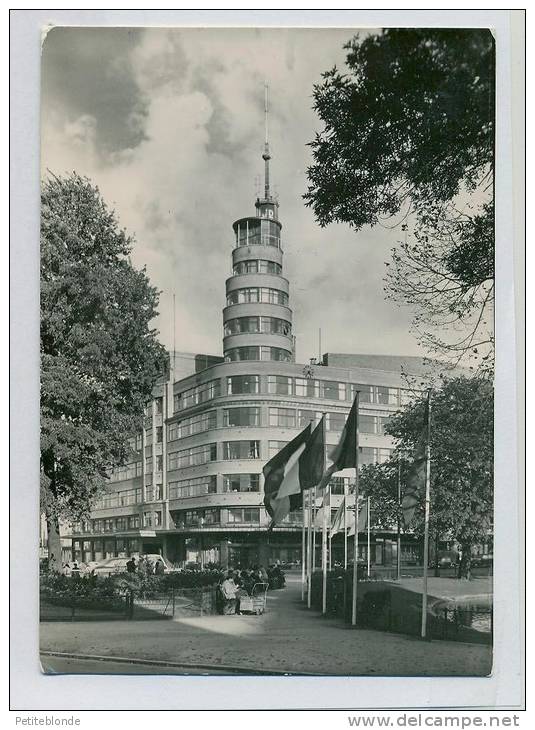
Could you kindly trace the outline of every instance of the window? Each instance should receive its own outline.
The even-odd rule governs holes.
[[[204,510],[204,525],[215,524],[220,524],[220,508],[208,508]]]
[[[153,525],[153,513],[148,511],[143,513],[143,526],[146,527],[152,527]]]
[[[375,449],[368,447],[359,447],[359,465],[375,464]]]
[[[341,432],[345,426],[347,415],[343,413],[331,412],[327,414],[327,426],[328,430],[333,431]]]
[[[368,415],[359,414],[359,430],[363,433],[369,433],[371,434],[376,433],[376,419],[374,416]]]
[[[163,397],[156,397],[155,400],[156,414],[161,415],[163,412]]]
[[[141,476],[142,474],[142,461],[138,461],[137,463],[136,461],[135,468],[136,476]]]
[[[170,441],[189,436],[198,433],[204,432],[216,427],[216,411],[209,411],[182,420],[169,425],[168,430],[168,438]]]
[[[138,529],[140,526],[140,519],[139,515],[133,515],[135,516],[130,516],[128,519],[129,529]]]
[[[202,496],[206,494],[213,494],[217,492],[217,480],[216,475],[211,475],[200,477],[169,483],[169,499],[180,499],[184,498]]]
[[[258,524],[260,521],[260,513],[259,508],[228,508],[228,522],[231,523]]]
[[[197,465],[207,463],[211,461],[215,461],[217,457],[217,447],[215,443],[212,443],[174,452],[168,453],[168,466],[169,470]]]
[[[346,487],[349,493],[349,478],[345,477],[332,477],[330,481],[330,488],[331,494],[336,495],[341,495],[345,494],[344,489]]]
[[[156,429],[156,443],[162,443],[163,439],[163,427],[161,426],[157,426]]]
[[[260,407],[239,407],[235,408],[224,409],[223,414],[223,422],[224,426],[260,426]]]
[[[227,306],[243,303],[255,303],[259,302],[275,304],[283,306],[288,306],[288,295],[283,291],[266,287],[252,287],[248,288],[237,289],[230,292],[227,297]]]
[[[117,531],[123,531],[127,529],[127,521],[125,517],[120,517],[116,518],[116,527]]]
[[[321,419],[321,413],[309,410],[299,409],[298,412],[298,428],[305,428],[310,422],[314,427]]]
[[[277,376],[268,376],[268,393],[273,394],[288,395],[292,395],[292,378],[284,376]]]
[[[262,346],[260,349],[260,359],[263,361],[276,361],[291,362],[292,356],[291,352],[282,348],[275,347],[271,347]]]
[[[283,319],[272,317],[253,317],[242,317],[229,320],[225,323],[224,330],[225,336],[246,333],[257,333],[280,334],[288,336],[291,334],[291,323]]]
[[[295,396],[317,398],[319,397],[319,385],[318,381],[310,378],[295,378]]]
[[[278,426],[286,428],[296,428],[296,413],[295,409],[281,408],[269,408],[269,426]]]
[[[188,389],[181,393],[174,394],[174,412],[208,401],[220,395],[220,380],[214,380]]]
[[[145,471],[148,472],[152,472],[153,462],[152,457],[146,457],[145,460]]]
[[[114,520],[110,518],[108,519],[104,519],[103,522],[103,531],[105,532],[109,532],[113,531],[114,527]]]
[[[350,400],[354,400],[357,389],[360,393],[359,398],[359,403],[373,403],[373,387],[369,385],[355,384],[350,384],[349,388],[350,394]]]
[[[223,484],[225,492],[260,492],[260,474],[228,474],[223,476]]]
[[[233,348],[224,352],[225,361],[229,362],[242,361],[258,361],[260,358],[260,348],[257,346],[250,346],[248,347],[241,347]]]
[[[277,454],[285,446],[289,443],[288,441],[270,440],[268,443],[268,455],[270,459]]]
[[[379,404],[390,405],[399,405],[399,389],[382,386],[376,386],[376,398],[375,402]]]
[[[226,460],[253,459],[259,459],[260,450],[259,441],[243,441],[235,441],[223,442],[223,459]]]
[[[157,527],[161,527],[162,525],[162,513],[161,511],[158,511],[154,512],[154,526]]]
[[[163,455],[157,455],[156,458],[156,471],[158,472],[162,472],[163,470]]]
[[[136,443],[135,447],[138,451],[142,449],[142,434],[140,434],[136,436]]]
[[[259,393],[259,375],[240,375],[238,376],[229,376],[227,379],[227,392],[230,396],[232,394]]]
[[[267,260],[249,260],[236,263],[233,270],[234,275],[238,275],[250,273],[263,273],[279,275],[282,273],[282,268],[280,264]]]
[[[345,400],[345,384],[332,381],[320,381],[320,397],[327,399],[336,400]]]

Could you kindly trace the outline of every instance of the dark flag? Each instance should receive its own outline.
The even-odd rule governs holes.
[[[403,492],[402,505],[403,518],[405,526],[408,527],[413,519],[416,508],[422,502],[422,498],[425,492],[427,459],[428,424],[429,402],[427,399],[424,410],[423,425],[415,451],[413,462],[408,472]]]
[[[340,438],[340,441],[331,454],[330,457],[335,467],[334,472],[347,468],[356,468],[356,436],[358,420],[357,403],[357,398],[355,398]]]
[[[268,513],[272,519],[271,528],[283,519],[292,509],[296,509],[302,505],[302,493],[299,476],[300,468],[300,457],[304,452],[311,435],[311,423],[290,442],[283,447],[263,468],[263,472],[265,480],[264,487],[264,504]]]
[[[319,484],[325,469],[325,458],[324,415],[313,431],[299,460],[299,478],[301,491],[312,488]]]

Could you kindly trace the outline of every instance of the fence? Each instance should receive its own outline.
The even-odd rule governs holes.
[[[183,616],[200,616],[216,613],[216,587],[201,587],[199,588],[171,588],[164,591],[142,591],[127,589],[121,594],[109,598],[95,597],[83,597],[65,594],[53,596],[48,593],[40,593],[40,621],[93,621],[116,620],[144,620],[171,619]]]
[[[357,624],[364,627],[380,630],[419,636],[421,629],[421,611],[422,607],[421,594],[404,588],[398,584],[387,584],[381,580],[371,581],[359,578],[357,597]],[[427,636],[431,638],[480,643],[492,643],[493,615],[491,605],[451,604],[443,601],[429,607],[427,618]],[[352,570],[344,572],[329,572],[327,578],[327,613],[343,618],[347,622],[351,622],[352,606]],[[321,611],[322,601],[322,576],[320,571],[316,571],[312,576],[311,597],[312,607]]]

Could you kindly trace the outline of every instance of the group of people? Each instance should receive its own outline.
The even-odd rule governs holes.
[[[273,565],[266,570],[263,566],[234,570],[229,570],[219,586],[220,612],[225,615],[240,614],[240,599],[245,596],[251,596],[258,592],[259,583],[262,591],[268,588],[282,588],[285,584],[284,574],[278,565]]]
[[[136,560],[136,556],[132,555],[126,564],[126,569],[128,573],[135,573],[148,576],[151,575],[163,575],[165,572],[165,566],[161,558],[156,559],[156,561],[153,561],[146,556],[142,555]]]

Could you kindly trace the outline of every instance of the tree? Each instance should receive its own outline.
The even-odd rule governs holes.
[[[46,516],[49,538],[49,553],[53,566],[58,568],[61,560],[59,520],[77,521],[87,516],[94,500],[102,490],[111,469],[132,457],[127,438],[142,426],[143,408],[151,396],[153,384],[166,370],[166,353],[149,324],[157,313],[158,293],[150,284],[144,270],[135,270],[128,259],[134,241],[119,227],[116,219],[90,181],[74,173],[68,178],[49,177],[43,184],[41,198],[41,507]]]
[[[386,280],[389,295],[419,308],[415,329],[425,325],[442,331],[444,315],[457,315],[456,323],[476,332],[454,338],[453,346],[439,335],[423,336],[424,343],[434,350],[456,355],[473,354],[482,328],[478,310],[485,309],[492,298],[494,247],[493,181],[494,150],[494,40],[486,29],[391,29],[361,39],[357,36],[347,44],[347,73],[340,73],[336,67],[323,74],[323,82],[314,86],[314,107],[325,127],[312,141],[313,163],[308,169],[309,187],[304,197],[322,227],[334,221],[347,223],[357,231],[367,225],[405,226],[405,241],[395,255],[393,271]]]
[[[431,484],[430,535],[448,534],[460,544],[462,549],[461,575],[469,578],[472,547],[487,540],[492,526],[493,494],[493,394],[492,383],[485,377],[459,378],[444,381],[443,388],[432,393],[431,406]],[[386,464],[367,467],[362,472],[362,489],[373,498],[375,517],[392,524],[400,513],[396,508],[397,493],[394,489],[399,460],[401,467],[401,481],[402,487],[425,425],[425,399],[419,399],[404,411],[390,418],[384,429],[397,440],[396,452]],[[417,535],[422,535],[424,527],[424,494],[411,526]]]

